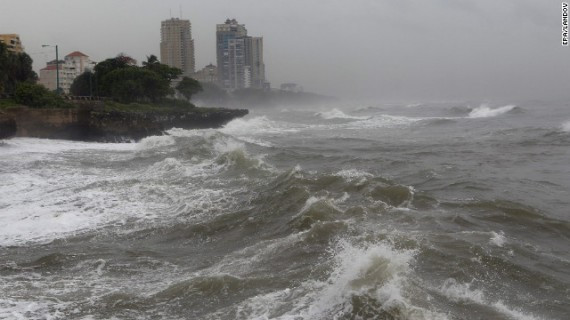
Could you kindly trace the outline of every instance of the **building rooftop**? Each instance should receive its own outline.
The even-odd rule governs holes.
[[[66,56],[67,57],[88,57],[88,56],[79,51],[75,51],[71,53]]]
[[[40,70],[56,70],[57,68],[58,67],[54,64],[52,65],[48,65],[42,69]],[[60,63],[59,68],[62,69],[62,65]]]

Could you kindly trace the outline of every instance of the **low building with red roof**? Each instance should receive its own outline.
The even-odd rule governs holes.
[[[59,63],[54,60],[47,63],[46,67],[40,70],[40,76],[39,83],[41,84],[50,90],[56,90],[57,86],[57,65],[59,65],[59,86],[63,91],[65,93],[69,93],[72,84],[76,77],[87,71],[93,70],[96,63],[90,60],[89,56],[79,51],[75,51],[65,56],[64,60],[60,60]]]

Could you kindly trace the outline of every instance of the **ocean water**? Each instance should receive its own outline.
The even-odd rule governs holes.
[[[508,104],[446,102],[404,105],[396,104],[353,104],[300,108],[258,109],[218,130],[169,130],[168,135],[148,137],[137,143],[110,144],[19,138],[0,141],[0,319],[284,319],[570,319],[570,103],[534,102]]]

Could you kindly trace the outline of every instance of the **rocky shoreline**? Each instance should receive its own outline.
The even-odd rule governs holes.
[[[165,131],[173,128],[192,129],[217,128],[221,127],[230,121],[248,114],[248,109],[207,109],[195,108],[187,110],[173,111],[153,111],[141,112],[107,111],[100,107],[91,105],[84,105],[77,108],[69,109],[35,109],[24,107],[11,108],[0,112],[0,139],[12,137],[30,137],[84,141],[105,142],[127,142],[153,135],[162,135]]]

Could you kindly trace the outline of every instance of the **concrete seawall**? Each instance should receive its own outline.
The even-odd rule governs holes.
[[[5,138],[9,136],[75,140],[84,141],[115,142],[137,140],[152,135],[161,135],[165,131],[175,127],[185,129],[218,128],[234,119],[248,114],[248,110],[240,109],[218,109],[205,111],[198,109],[190,109],[186,111],[164,112],[131,112],[105,111],[91,105],[85,105],[78,108],[70,109],[33,109],[25,107],[11,108],[0,114],[0,138]]]

